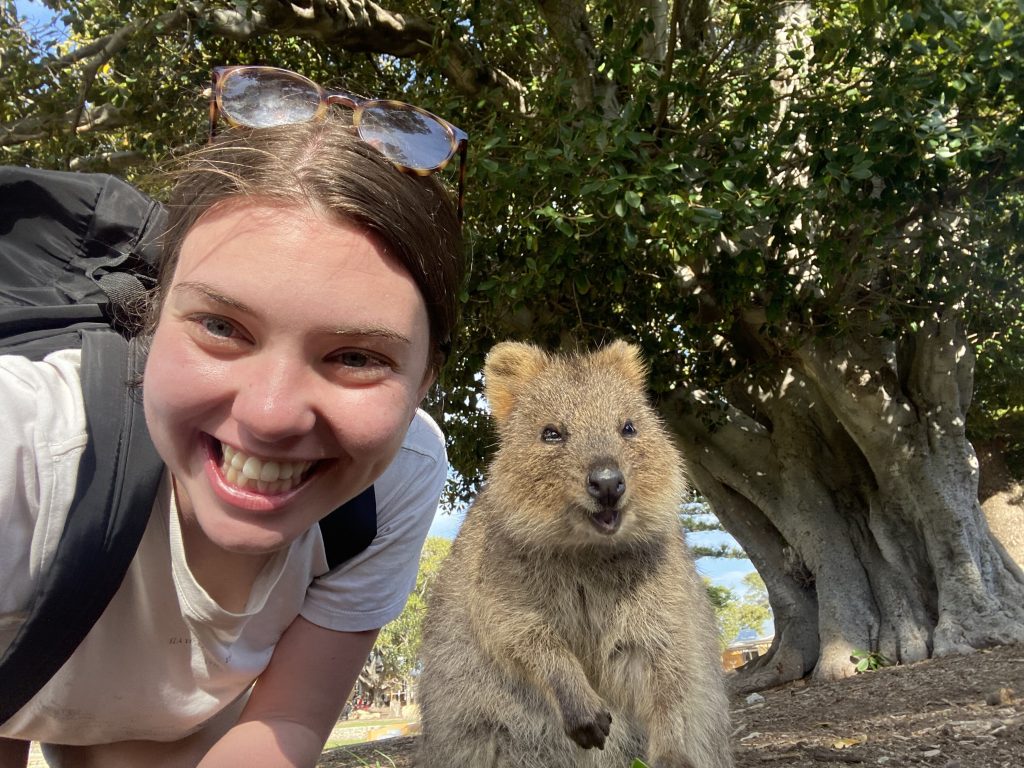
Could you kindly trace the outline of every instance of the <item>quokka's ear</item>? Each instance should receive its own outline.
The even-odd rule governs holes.
[[[644,360],[639,347],[621,340],[617,340],[592,354],[591,359],[595,365],[619,371],[627,380],[631,384],[641,390],[646,390],[648,375],[648,367]]]
[[[505,422],[513,409],[517,398],[524,388],[549,362],[549,356],[537,346],[516,342],[503,342],[494,346],[487,355],[484,367],[485,394],[493,416],[499,424]]]

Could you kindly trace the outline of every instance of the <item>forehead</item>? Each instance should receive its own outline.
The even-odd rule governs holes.
[[[263,197],[236,196],[220,201],[202,213],[192,225],[182,241],[182,252],[188,243],[192,250],[215,237],[272,237],[276,242],[284,238],[298,239],[347,238],[353,241],[363,241],[384,256],[389,250],[385,241],[360,223],[326,209]]]
[[[388,251],[382,240],[354,222],[306,207],[275,204],[265,200],[245,199],[220,203],[201,216],[183,240],[170,291],[182,282],[195,282],[210,286],[217,292],[237,299],[246,304],[299,314],[351,315],[361,313],[404,315],[410,312],[425,312],[425,302],[411,275]]]
[[[267,276],[283,282],[302,278],[302,272],[287,273],[286,267],[307,267],[316,272],[357,269],[373,266],[384,267],[392,273],[408,274],[381,238],[360,224],[329,212],[298,205],[280,203],[258,198],[233,198],[213,206],[198,219],[183,239],[176,272],[202,268],[224,267],[239,261],[257,266],[263,261],[277,262],[277,267]]]

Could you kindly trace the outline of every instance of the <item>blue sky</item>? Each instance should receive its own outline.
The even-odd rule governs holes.
[[[25,18],[31,24],[44,24],[49,22],[55,16],[54,12],[37,0],[14,0],[14,4],[17,12],[20,16]]]

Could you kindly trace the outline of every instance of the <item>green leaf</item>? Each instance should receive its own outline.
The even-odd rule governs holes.
[[[563,218],[560,217],[553,220],[554,225],[558,231],[567,236],[573,236],[575,232],[574,228]]]
[[[576,291],[580,294],[585,295],[590,291],[590,284],[586,274],[580,271],[577,271],[574,276],[574,283]]]
[[[1002,42],[1005,38],[1005,26],[1001,18],[997,16],[994,16],[989,23],[986,30],[989,36],[996,42]]]
[[[639,208],[642,202],[639,194],[632,190],[625,191],[624,197],[626,204],[635,209]]]
[[[699,206],[693,206],[691,209],[695,219],[706,221],[719,221],[722,217],[722,212],[715,208]]]
[[[849,175],[855,179],[862,180],[872,177],[874,175],[870,161],[865,160],[857,164],[850,170]]]

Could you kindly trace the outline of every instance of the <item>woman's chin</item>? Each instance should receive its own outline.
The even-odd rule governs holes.
[[[287,547],[296,537],[289,537],[285,533],[246,523],[232,521],[219,524],[203,531],[207,539],[221,550],[237,555],[250,556],[267,556]]]

